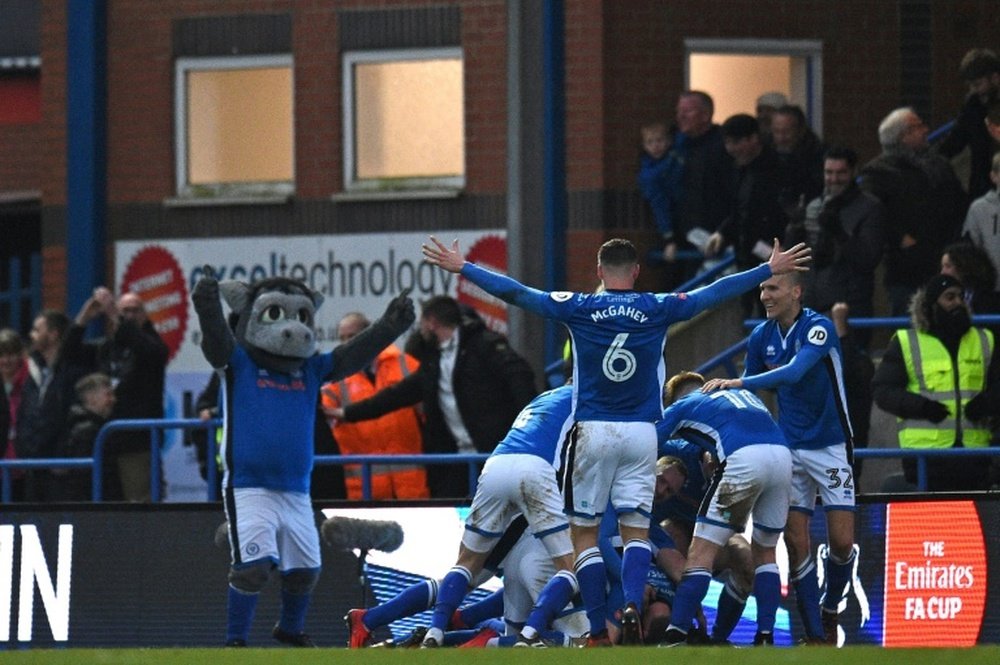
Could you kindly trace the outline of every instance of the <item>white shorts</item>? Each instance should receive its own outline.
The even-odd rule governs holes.
[[[545,548],[535,539],[525,534],[515,545],[502,562],[503,577],[504,618],[507,625],[507,634],[517,634],[527,620],[542,589],[555,574],[556,569]],[[568,605],[558,619],[553,622],[553,629],[561,631],[571,637],[580,637],[590,628],[584,610]]]
[[[566,477],[564,481],[565,510],[573,524],[584,526],[596,526],[610,501],[617,513],[621,524],[638,528],[648,527],[655,483],[655,467],[657,448],[657,435],[653,423],[638,422],[581,421],[574,426],[567,462]]]
[[[758,444],[739,449],[727,457],[721,477],[713,480],[706,497],[708,504],[703,506],[694,529],[694,535],[723,547],[734,533],[741,533],[752,514],[753,526],[753,542],[765,547],[774,547],[786,524],[792,473],[792,463],[789,449],[781,445]]]
[[[321,567],[321,558],[319,536],[311,499],[308,494],[293,492],[283,492],[261,488],[234,488],[232,504],[224,500],[225,510],[230,527],[230,547],[233,566],[238,566],[262,560],[271,560],[283,572],[296,569],[316,569]]]
[[[846,510],[853,511],[855,507],[855,488],[852,467],[848,460],[845,443],[814,449],[792,450],[793,472],[790,503],[791,509],[809,514],[813,513],[818,495],[822,502],[825,510]]]
[[[511,454],[489,457],[481,473],[462,537],[463,546],[474,552],[489,552],[506,529],[518,514],[524,514],[530,533],[543,542],[552,558],[572,553],[568,522],[562,511],[562,500],[554,468],[541,457],[525,454]]]

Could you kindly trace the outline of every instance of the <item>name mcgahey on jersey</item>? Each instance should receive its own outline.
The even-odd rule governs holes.
[[[633,307],[623,306],[610,306],[602,310],[598,310],[591,313],[591,317],[593,321],[597,321],[604,320],[616,317],[624,317],[632,319],[640,323],[644,323],[648,321],[648,316],[643,312]]]

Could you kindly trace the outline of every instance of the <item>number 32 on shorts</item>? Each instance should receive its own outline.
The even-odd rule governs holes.
[[[849,467],[844,468],[827,468],[825,471],[829,478],[828,489],[836,489],[842,487],[849,489],[853,489],[853,470]]]

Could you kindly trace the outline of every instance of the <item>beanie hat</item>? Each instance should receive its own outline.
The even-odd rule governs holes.
[[[924,288],[925,292],[925,302],[931,306],[936,302],[943,292],[949,288],[955,287],[962,288],[961,282],[952,276],[944,274],[939,274],[931,278],[926,284]]]

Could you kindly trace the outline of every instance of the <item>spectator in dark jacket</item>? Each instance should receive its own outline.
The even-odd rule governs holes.
[[[809,126],[804,111],[798,105],[784,105],[775,111],[771,120],[771,139],[777,155],[779,174],[779,201],[786,215],[791,219],[802,214],[806,204],[822,194],[824,186],[823,176],[824,144]]]
[[[805,242],[813,249],[813,261],[806,276],[805,305],[817,311],[828,312],[834,303],[845,302],[854,317],[870,317],[874,315],[873,300],[876,268],[882,260],[884,245],[884,207],[877,198],[860,190],[856,183],[857,154],[849,148],[833,148],[828,150],[823,161],[824,194],[808,203],[804,218],[790,223],[784,239],[786,245]],[[861,349],[867,348],[870,330],[858,330],[852,334]]]
[[[779,202],[780,184],[777,156],[773,148],[761,141],[756,117],[744,114],[737,114],[727,119],[722,126],[726,149],[736,166],[736,180],[732,183],[730,212],[718,229],[709,239],[706,254],[711,257],[728,245],[734,245],[738,270],[745,270],[769,259],[774,239],[783,237],[788,220]],[[752,291],[744,294],[741,300],[746,317],[755,311],[763,315],[758,294]]]
[[[425,417],[423,438],[425,453],[489,453],[505,435],[519,412],[537,393],[533,371],[525,359],[515,352],[504,337],[487,329],[480,319],[463,317],[458,302],[447,296],[435,296],[423,304],[420,322],[419,340],[413,339],[407,344],[406,351],[420,360],[420,368],[396,384],[384,389],[369,399],[351,404],[331,415],[349,422],[374,418],[396,409],[422,403]],[[428,465],[428,485],[433,498],[459,498],[468,496],[468,475],[466,466]]]
[[[117,401],[111,419],[163,419],[163,408],[165,372],[169,351],[147,316],[142,299],[134,293],[123,293],[116,302],[110,290],[99,286],[81,309],[67,336],[63,353],[77,365],[86,366],[109,375],[114,384]],[[150,501],[150,432],[145,430],[121,432],[110,438],[105,449],[105,460],[118,480],[104,488],[106,499],[140,502]],[[106,327],[104,339],[83,342],[83,335],[88,323],[102,316]]]
[[[19,458],[45,458],[54,456],[59,442],[64,438],[68,411],[75,398],[74,387],[77,380],[87,373],[87,369],[71,361],[62,350],[71,323],[64,313],[54,310],[44,310],[35,317],[30,333],[31,349],[28,359],[29,379],[25,382],[17,419],[16,450]],[[26,473],[25,499],[29,501],[44,501],[49,499],[51,475],[47,470],[34,470]]]
[[[927,143],[928,127],[912,108],[905,107],[894,110],[885,117],[879,127],[879,139],[884,151],[860,170],[861,188],[879,199],[886,208],[886,257],[885,283],[893,316],[905,316],[912,293],[937,272],[940,248],[957,238],[964,216],[964,194],[950,165],[941,156],[929,154]]]
[[[1000,101],[1000,58],[995,52],[988,49],[976,48],[967,52],[961,61],[960,72],[969,89],[969,93],[959,112],[952,129],[937,147],[938,153],[949,158],[954,157],[968,147],[970,154],[970,166],[967,190],[970,200],[981,197],[993,188],[989,177],[992,157],[995,150],[995,144],[987,128],[985,121],[990,104]]]

